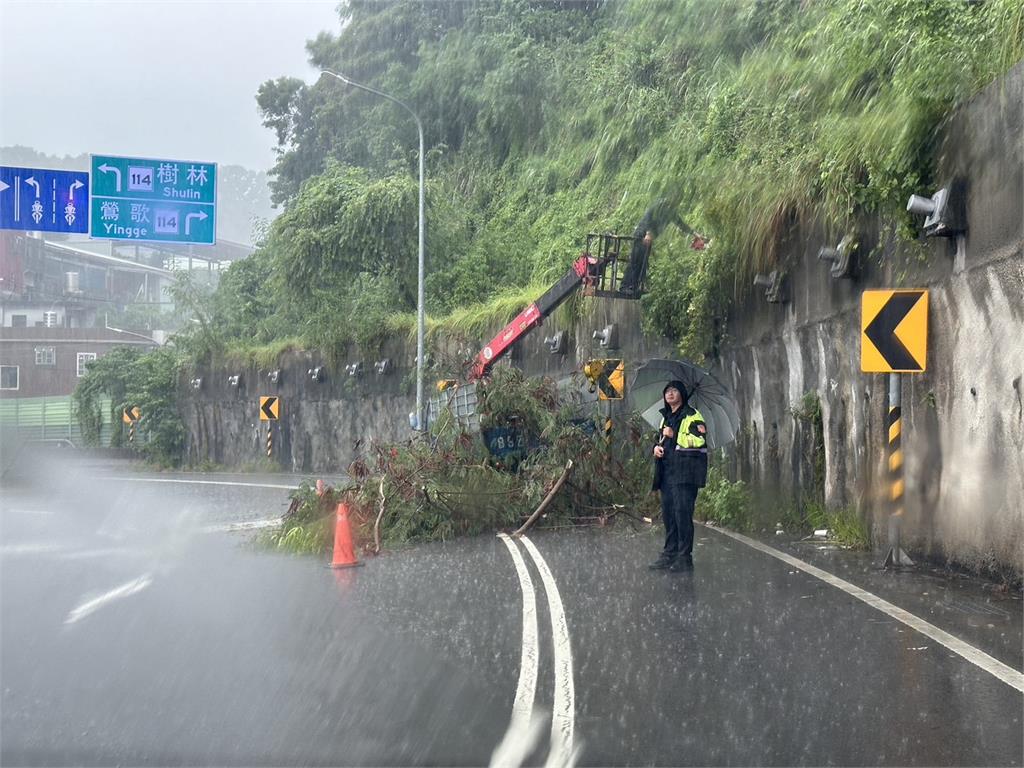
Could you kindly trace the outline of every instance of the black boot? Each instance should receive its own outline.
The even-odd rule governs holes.
[[[675,556],[662,553],[655,562],[652,563],[647,567],[651,570],[662,570],[669,569],[675,560]]]
[[[674,573],[678,572],[689,571],[693,569],[693,564],[692,555],[687,554],[677,556],[668,568],[669,571]]]

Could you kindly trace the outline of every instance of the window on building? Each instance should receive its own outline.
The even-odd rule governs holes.
[[[43,327],[57,327],[58,323],[58,315],[56,311],[43,311]]]
[[[51,366],[55,365],[55,347],[35,347],[35,364],[43,366]]]
[[[19,390],[19,366],[9,365],[0,365],[0,390]]]
[[[79,352],[77,355],[77,376],[82,377],[86,371],[86,364],[91,361],[96,359],[97,355],[96,353],[86,352]]]
[[[11,314],[11,327],[16,328],[23,328],[27,327],[27,315],[21,314]]]

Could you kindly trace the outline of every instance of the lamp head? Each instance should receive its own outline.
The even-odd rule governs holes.
[[[822,260],[835,262],[839,260],[840,254],[838,249],[827,246],[824,246],[820,248],[817,259]]]
[[[929,198],[912,194],[906,207],[910,213],[925,217],[923,231],[926,236],[940,236],[951,237],[967,231],[966,204],[966,183],[961,179],[957,179],[945,187],[939,189]]]
[[[910,196],[907,206],[908,212],[919,215],[929,216],[935,211],[936,203],[931,199],[918,195],[914,194]]]

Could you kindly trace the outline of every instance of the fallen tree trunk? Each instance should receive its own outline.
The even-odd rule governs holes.
[[[379,512],[374,525],[374,539],[375,545],[374,554],[379,554],[381,548],[380,541],[380,536],[379,529],[382,517],[385,511],[384,476],[382,476],[380,481],[379,492],[380,499],[379,506]]]
[[[570,458],[563,472],[550,491],[538,507],[522,526],[512,534],[512,538],[519,538],[533,525],[554,498],[565,482],[573,466],[573,462]]]

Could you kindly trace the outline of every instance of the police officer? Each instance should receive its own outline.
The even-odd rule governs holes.
[[[662,416],[660,438],[653,451],[656,465],[653,489],[661,491],[661,506],[666,535],[664,548],[659,558],[648,567],[653,570],[685,571],[692,568],[692,554],[694,531],[692,518],[698,489],[707,483],[707,434],[706,425],[700,412],[688,404],[688,392],[681,381],[670,381],[663,391],[664,406],[661,410]]]

